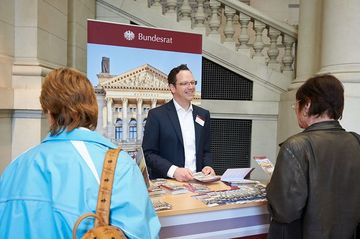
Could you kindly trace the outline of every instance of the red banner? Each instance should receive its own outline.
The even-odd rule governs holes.
[[[88,20],[88,43],[120,46],[149,49],[170,51],[190,53],[201,54],[202,52],[202,36],[199,34],[164,30],[146,27],[141,27],[132,25],[128,25],[105,22],[100,21]]]

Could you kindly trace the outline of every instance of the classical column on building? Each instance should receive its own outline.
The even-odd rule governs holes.
[[[358,122],[360,115],[358,108],[360,101],[360,54],[356,50],[360,44],[360,14],[360,1],[356,0],[348,0],[345,5],[344,1],[332,0],[323,0],[319,1],[307,0],[301,0],[297,52],[297,74],[295,79],[290,86],[289,91],[282,94],[279,106],[278,131],[278,143],[301,130],[298,126],[295,114],[290,107],[295,101],[295,95],[296,91],[308,78],[317,74],[329,73],[334,75],[343,82],[345,90],[345,105],[343,117],[341,123],[346,129],[354,131],[360,132],[360,126]]]
[[[114,131],[113,114],[113,98],[109,97],[108,97],[105,98],[107,111],[107,137],[111,139],[114,138]]]
[[[113,111],[112,107],[113,99],[109,97],[107,97],[105,98],[107,105],[107,121],[108,125],[111,125],[113,120],[112,117],[113,119],[113,115],[112,111]]]
[[[129,122],[128,117],[128,99],[126,98],[122,98],[122,112],[123,130],[122,139],[123,141],[127,141],[128,139],[128,134],[129,130],[128,123]]]
[[[137,98],[137,140],[140,141],[142,140],[143,136],[143,120],[142,116],[143,110],[143,99],[141,98]]]
[[[334,0],[323,0],[321,47],[321,53],[320,70],[317,74],[329,73],[337,77],[343,83],[345,91],[345,104],[343,116],[341,122],[342,126],[348,130],[360,132],[360,126],[358,122],[360,117],[359,105],[360,103],[360,55],[358,50],[360,43],[360,0],[354,0],[340,1]]]
[[[157,99],[155,98],[153,99],[151,99],[151,108],[155,108],[157,104]]]
[[[101,115],[102,121],[102,129],[105,129],[107,126],[107,107],[104,105],[103,107],[99,108],[99,114],[101,109],[101,111],[102,117]]]
[[[359,13],[360,9],[360,0],[349,0],[345,2],[334,0],[323,0],[322,28],[321,57],[321,68],[319,73],[331,73],[336,75],[344,82],[353,82],[360,83],[360,55],[358,50],[360,43],[360,17]]]
[[[321,36],[322,26],[321,22],[322,8],[322,1],[305,0],[301,0],[299,12],[299,17],[297,49],[296,70],[296,76],[289,88],[290,90],[297,89],[304,81],[312,76],[319,71],[320,67]]]

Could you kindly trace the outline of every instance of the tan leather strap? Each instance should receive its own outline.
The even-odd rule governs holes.
[[[82,215],[77,219],[77,220],[73,228],[72,234],[72,238],[75,239],[76,239],[76,234],[78,227],[82,220],[86,218],[91,217],[95,218],[100,221],[103,220],[102,218],[97,215],[93,213],[87,213]]]
[[[115,170],[119,153],[122,149],[120,147],[116,149],[109,149],[106,153],[101,177],[96,210],[96,214],[103,220],[96,219],[95,226],[100,226],[109,225],[109,215],[111,199],[112,190]]]

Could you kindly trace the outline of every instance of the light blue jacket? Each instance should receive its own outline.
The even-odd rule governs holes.
[[[107,149],[117,147],[94,131],[76,129],[70,132],[64,132],[56,136],[47,136],[42,143],[30,149],[22,154],[10,164],[3,173],[0,179],[0,239],[38,239],[43,238],[68,239],[72,237],[71,233],[75,222],[80,215],[89,212],[95,212],[99,185],[89,167],[72,144],[72,140],[84,142],[95,165],[98,175],[101,176],[104,156]],[[158,238],[160,224],[148,195],[140,170],[128,154],[122,151],[119,156],[115,174],[111,204],[110,223],[121,228],[128,238],[146,239]],[[93,227],[93,219],[86,219],[80,226],[78,230],[78,239],[86,231]]]

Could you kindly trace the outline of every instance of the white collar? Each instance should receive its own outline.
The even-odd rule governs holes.
[[[90,129],[83,127],[78,127],[79,131],[80,130],[92,131]]]
[[[191,111],[193,111],[193,108],[191,102],[189,107],[186,111],[184,108],[180,106],[181,105],[177,103],[175,99],[173,99],[174,104],[176,109],[176,111],[180,111],[181,110],[186,112]]]

